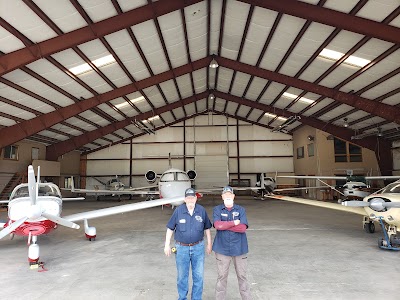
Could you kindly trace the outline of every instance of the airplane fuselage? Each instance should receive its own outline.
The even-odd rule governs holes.
[[[5,227],[25,216],[30,216],[25,222],[14,231],[14,234],[26,236],[30,235],[34,236],[48,233],[57,227],[56,223],[49,220],[42,216],[38,217],[35,217],[35,211],[45,212],[55,216],[61,216],[62,204],[61,194],[57,186],[52,183],[38,183],[38,195],[36,198],[36,204],[33,206],[28,193],[29,184],[21,184],[16,187],[10,197],[10,201],[8,204],[8,216],[9,220],[5,225]]]
[[[343,187],[343,193],[345,198],[357,198],[362,199],[367,196],[371,194],[371,192],[365,189],[369,189],[368,185],[363,182],[358,182],[348,181]]]
[[[378,217],[382,217],[382,220],[388,224],[397,226],[400,230],[400,208],[390,208],[384,209],[380,211],[375,210],[369,207],[364,207],[370,218]],[[381,194],[373,194],[367,197],[365,197],[363,201],[369,202],[374,201],[396,202],[400,202],[400,194],[396,193],[383,193]]]
[[[186,189],[191,187],[191,182],[188,176],[184,171],[177,169],[169,169],[162,174],[159,181],[159,188],[160,198],[171,198],[184,196]],[[183,201],[179,201],[171,204],[174,206],[177,206],[184,203]]]

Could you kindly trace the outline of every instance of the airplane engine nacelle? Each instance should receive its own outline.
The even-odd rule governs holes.
[[[191,170],[187,171],[187,174],[190,180],[194,180],[196,178],[197,174],[194,170]]]
[[[157,174],[154,171],[150,170],[146,172],[145,176],[146,180],[150,183],[154,183],[155,182],[157,178]]]

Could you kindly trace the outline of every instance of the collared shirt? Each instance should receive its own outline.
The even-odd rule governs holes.
[[[217,231],[212,248],[214,252],[228,256],[237,256],[242,255],[248,253],[248,245],[246,233],[242,233],[234,232],[227,230],[217,230]],[[220,221],[229,221],[240,220],[240,224],[245,224],[248,228],[248,223],[245,209],[240,206],[235,204],[229,211],[224,204],[222,204],[215,207],[213,211],[213,222]]]
[[[176,208],[167,225],[167,229],[168,228],[175,231],[174,235],[176,241],[187,244],[197,242],[203,239],[204,235],[204,230],[211,228],[212,226],[211,222],[204,207],[196,203],[192,216],[189,212],[185,203]]]

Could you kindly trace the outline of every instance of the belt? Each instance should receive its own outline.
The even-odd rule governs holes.
[[[197,244],[198,244],[203,241],[203,240],[203,239],[196,242],[187,244],[188,243],[184,243],[177,241],[176,242],[176,243],[182,246],[193,246]]]

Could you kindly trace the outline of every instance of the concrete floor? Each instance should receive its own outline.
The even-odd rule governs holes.
[[[375,234],[367,234],[361,227],[361,216],[275,200],[258,201],[242,196],[235,201],[246,208],[250,225],[247,233],[249,241],[249,279],[254,299],[375,299],[379,297],[386,299],[400,299],[400,253],[382,250],[377,247],[377,239],[382,233],[379,227]],[[145,299],[158,300],[177,299],[175,257],[166,258],[163,252],[166,224],[173,211],[169,209],[152,208],[145,210],[93,220],[89,224],[97,227],[97,238],[95,242],[84,240],[84,231],[60,227],[49,235],[39,237],[41,257],[48,271],[40,272],[28,269],[26,238],[17,237],[13,240],[4,239],[0,241],[1,281],[0,296],[2,300],[27,298],[32,299]],[[126,203],[106,201],[87,201],[64,204],[63,215]],[[215,258],[212,254],[206,257],[204,299],[213,299],[216,276]],[[228,299],[240,299],[236,278],[231,265]],[[220,202],[219,197],[211,197],[200,201],[212,217],[212,207]],[[0,219],[5,219],[5,212],[0,212]]]

